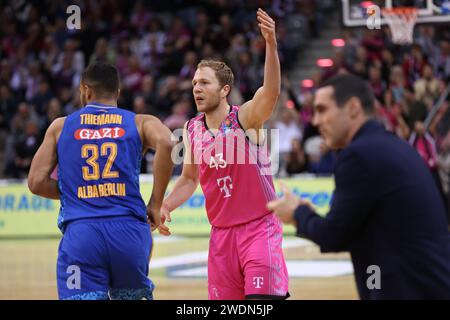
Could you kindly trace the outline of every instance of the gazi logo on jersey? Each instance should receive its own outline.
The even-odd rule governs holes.
[[[126,131],[122,128],[118,127],[113,127],[115,128],[104,128],[96,130],[94,129],[78,129],[74,134],[75,139],[78,140],[94,140],[108,138],[119,138],[124,136]]]

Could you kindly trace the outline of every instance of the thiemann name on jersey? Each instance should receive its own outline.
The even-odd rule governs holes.
[[[85,125],[96,125],[117,124],[122,124],[122,115],[112,114],[103,114],[99,115],[91,114],[81,114],[80,117],[80,124]]]
[[[126,187],[125,183],[107,183],[103,184],[83,186],[78,186],[78,199],[91,198],[107,197],[114,196],[126,196]]]

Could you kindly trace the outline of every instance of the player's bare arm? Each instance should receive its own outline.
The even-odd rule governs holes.
[[[187,132],[187,122],[184,127],[183,135],[184,153],[184,159],[182,173],[179,178],[178,178],[172,191],[164,201],[161,211],[162,224],[159,229],[159,232],[163,235],[170,235],[169,228],[163,224],[166,220],[170,223],[171,219],[170,212],[174,210],[190,198],[195,191],[199,183],[198,172],[198,168],[194,161],[193,155],[191,150]]]
[[[136,115],[136,121],[142,140],[144,151],[150,148],[156,151],[153,166],[153,175],[154,179],[153,184],[152,194],[147,206],[147,212],[153,230],[161,224],[160,216],[160,212],[164,197],[164,195],[171,177],[173,168],[173,162],[171,158],[171,154],[174,143],[171,139],[171,132],[158,118],[148,115]]]
[[[258,89],[254,95],[253,99],[243,104],[239,112],[239,120],[242,124],[245,130],[252,129],[256,130],[261,129],[265,121],[269,119],[276,104],[280,91],[281,83],[280,64],[277,49],[275,22],[264,10],[258,8],[257,17],[258,23],[261,33],[265,40],[266,45],[266,49],[263,86]]]
[[[55,199],[60,199],[60,194],[57,181],[50,178],[50,176],[57,164],[57,142],[65,121],[65,116],[54,120],[47,130],[45,135],[44,140],[35,155],[32,161],[28,177],[28,187],[32,193],[46,198]]]

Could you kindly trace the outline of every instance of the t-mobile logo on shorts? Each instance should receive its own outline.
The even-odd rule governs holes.
[[[253,284],[257,289],[262,288],[260,287],[264,285],[264,277],[253,277]]]
[[[212,287],[213,294],[215,298],[219,298],[219,294],[218,289],[214,287],[213,289]]]
[[[225,193],[224,199],[225,198],[227,198],[231,196],[231,189],[233,188],[231,176],[226,176],[226,177],[218,179],[217,178],[217,183],[221,191]]]

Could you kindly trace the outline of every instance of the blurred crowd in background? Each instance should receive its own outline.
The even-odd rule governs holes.
[[[432,111],[441,97],[449,89],[450,77],[450,29],[445,25],[416,25],[413,44],[409,46],[399,46],[392,43],[389,27],[380,30],[356,29],[343,29],[343,46],[334,47],[331,66],[322,68],[311,76],[311,81],[306,82],[307,87],[301,87],[300,92],[295,94],[290,83],[284,79],[281,101],[286,108],[278,108],[280,115],[275,117],[275,127],[279,129],[282,160],[279,175],[290,175],[301,172],[309,172],[317,174],[331,174],[336,153],[327,149],[315,128],[311,123],[313,114],[313,96],[315,88],[328,78],[340,73],[354,73],[368,81],[376,97],[375,116],[389,131],[403,139],[417,151],[429,168],[445,203],[450,213],[450,111],[449,106],[450,94],[443,103],[436,113]]]
[[[266,8],[277,21],[277,35],[281,62],[284,70],[288,70],[295,61],[296,53],[309,38],[318,36],[323,12],[329,8],[331,1],[248,1],[226,0],[188,1],[157,0],[132,2],[121,0],[74,1],[22,1],[18,0],[1,7],[0,62],[0,147],[4,156],[2,172],[5,177],[20,178],[26,177],[32,157],[40,144],[46,129],[55,118],[66,115],[80,108],[78,88],[81,74],[86,66],[92,61],[101,60],[114,64],[119,71],[122,84],[119,106],[136,112],[156,115],[172,130],[182,127],[186,120],[196,114],[191,83],[198,62],[205,58],[225,60],[235,73],[235,86],[230,98],[230,103],[239,104],[249,99],[262,83],[265,51],[265,43],[257,26],[256,13],[258,7]],[[82,13],[80,30],[68,30],[66,26],[67,15],[66,7],[77,3]],[[151,172],[152,153],[148,153],[142,167],[142,172]]]
[[[415,30],[414,43],[409,46],[399,46],[392,43],[389,27],[380,30],[356,29],[343,29],[343,38],[345,45],[334,48],[331,66],[321,69],[312,75],[307,87],[302,87],[299,94],[295,95],[289,82],[285,80],[282,100],[286,108],[278,108],[282,117],[275,117],[275,127],[280,129],[282,159],[281,173],[289,175],[305,171],[317,174],[328,174],[332,172],[335,152],[328,150],[319,136],[316,128],[311,124],[313,113],[313,94],[317,85],[332,76],[341,73],[353,73],[367,80],[376,97],[375,116],[389,131],[403,139],[417,151],[429,168],[445,203],[450,210],[450,111],[449,106],[450,94],[443,102],[437,112],[433,112],[433,108],[449,88],[450,78],[450,30],[447,25],[418,25]]]
[[[229,98],[230,103],[239,104],[251,98],[263,80],[265,46],[256,21],[256,9],[261,6],[276,20],[278,45],[282,69],[282,90],[274,115],[266,127],[279,129],[280,164],[277,175],[282,177],[302,173],[331,175],[336,154],[326,148],[312,123],[314,89],[322,82],[337,73],[352,72],[368,80],[377,98],[376,116],[388,129],[412,145],[423,158],[432,172],[444,198],[449,193],[450,163],[450,114],[447,100],[427,128],[424,123],[432,108],[450,83],[450,31],[446,25],[420,25],[416,27],[413,46],[399,46],[392,44],[390,30],[342,29],[344,46],[333,48],[332,66],[317,69],[308,82],[290,83],[288,74],[295,66],[299,51],[306,50],[309,40],[319,38],[325,19],[340,9],[338,1],[296,0],[253,1],[221,0],[187,1],[159,0],[130,2],[121,0],[71,1],[29,1],[15,0],[1,6],[0,37],[0,162],[0,175],[9,178],[26,178],[32,157],[41,143],[46,129],[55,118],[69,114],[80,107],[78,88],[81,73],[90,62],[100,59],[114,64],[119,71],[122,84],[119,106],[140,113],[157,115],[172,131],[180,127],[196,113],[191,83],[198,62],[205,58],[224,60],[234,71],[235,85]],[[82,13],[81,30],[68,30],[66,26],[66,8],[73,3],[79,5]],[[143,159],[142,173],[151,173],[153,155],[150,151]]]

